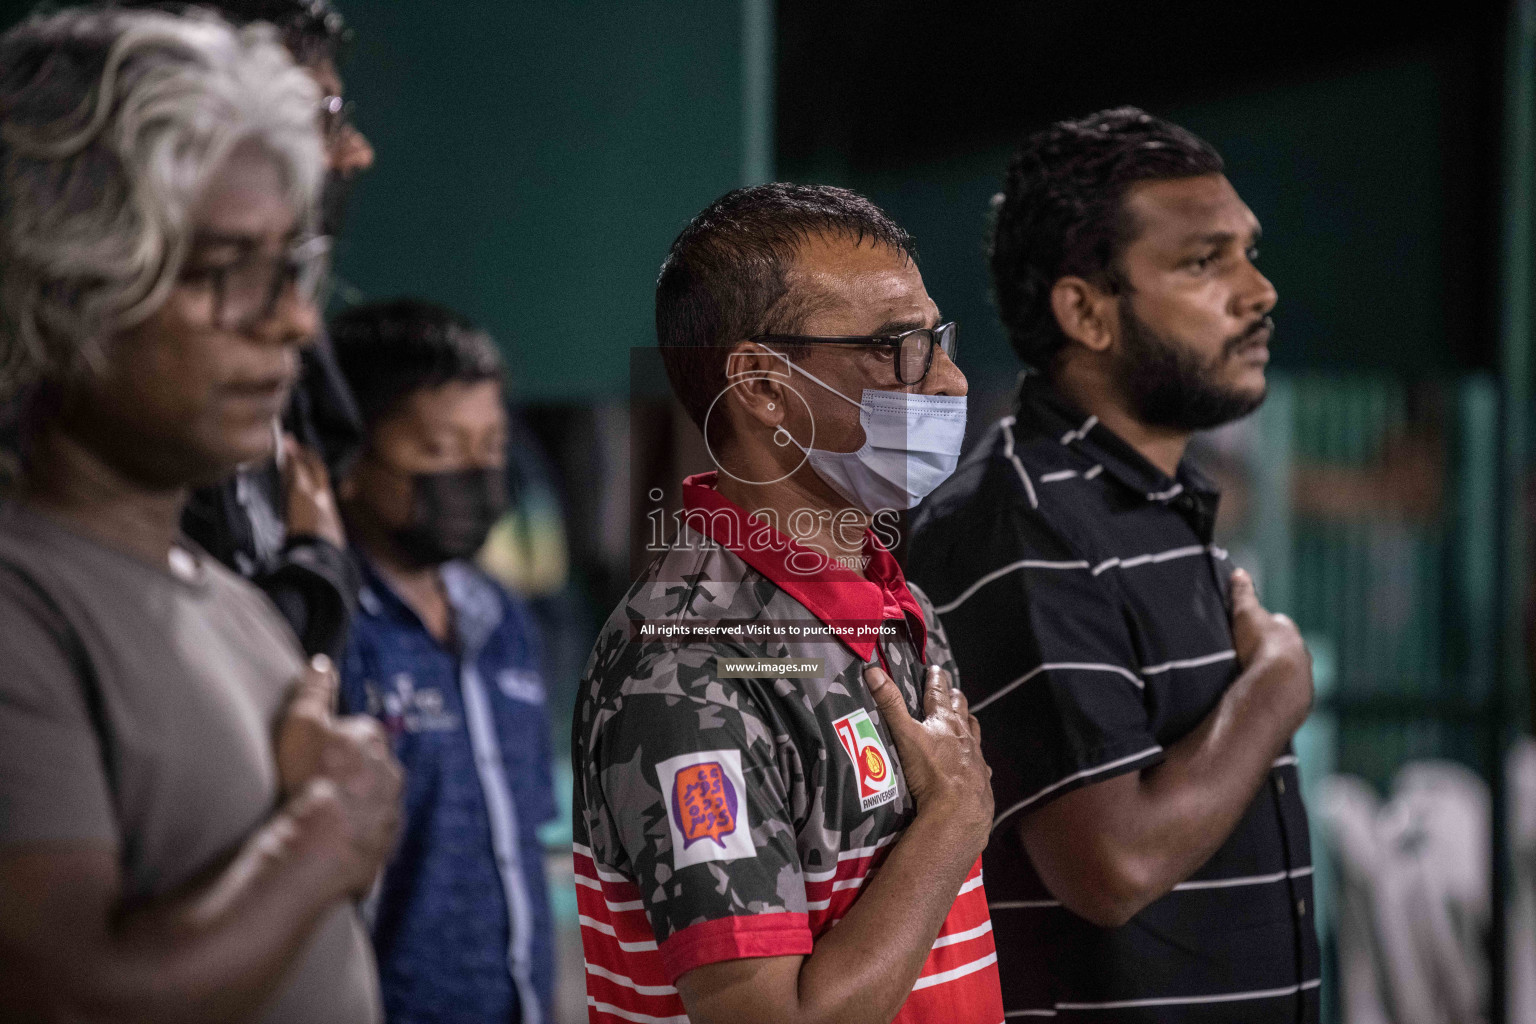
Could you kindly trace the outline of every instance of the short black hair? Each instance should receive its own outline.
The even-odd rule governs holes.
[[[389,417],[410,394],[451,383],[502,379],[502,361],[492,337],[466,318],[441,305],[408,297],[351,307],[329,321],[330,341],[339,367],[356,400],[367,432]]]
[[[117,0],[117,6],[166,10],[175,13],[198,7],[213,10],[236,27],[259,21],[270,23],[277,29],[284,44],[299,65],[311,65],[327,59],[339,64],[345,48],[351,40],[351,33],[343,17],[330,0],[191,0],[185,3],[174,0]]]
[[[709,406],[726,385],[723,350],[753,336],[768,333],[794,333],[810,309],[789,295],[788,273],[801,246],[816,235],[842,236],[858,244],[869,239],[915,259],[913,239],[873,202],[849,190],[832,186],[770,183],[729,191],[698,214],[673,242],[657,279],[655,317],[658,344],[674,392],[694,422],[702,429]]]
[[[1051,291],[1063,276],[1078,276],[1114,290],[1124,287],[1117,263],[1136,230],[1124,211],[1124,200],[1132,185],[1143,181],[1176,179],[1223,173],[1223,158],[1207,143],[1185,129],[1130,106],[1101,111],[1076,120],[1063,120],[1027,137],[1009,165],[1003,192],[995,198],[989,253],[995,303],[1014,350],[1024,363],[1048,375],[1067,340],[1051,310]]]

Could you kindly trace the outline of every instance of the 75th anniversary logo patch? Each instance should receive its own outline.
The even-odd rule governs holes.
[[[854,764],[857,777],[861,809],[866,812],[895,800],[898,796],[894,768],[890,758],[867,711],[861,709],[836,720],[833,724],[843,748]]]

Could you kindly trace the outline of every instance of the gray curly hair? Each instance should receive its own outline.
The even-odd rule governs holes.
[[[179,273],[192,238],[192,209],[211,178],[239,143],[253,139],[277,159],[300,223],[311,223],[325,168],[317,121],[318,90],[310,76],[296,66],[271,27],[259,24],[237,30],[213,15],[175,16],[159,12],[87,7],[34,18],[0,37],[0,398],[10,399],[46,381],[62,381],[96,364],[107,338],[149,316],[164,302]]]

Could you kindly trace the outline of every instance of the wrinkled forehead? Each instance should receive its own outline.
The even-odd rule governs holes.
[[[902,251],[878,242],[839,235],[814,235],[802,244],[787,276],[789,289],[788,299],[800,312],[799,332],[810,334],[871,333],[887,325],[910,323],[914,326],[928,326],[936,311],[915,262]]]

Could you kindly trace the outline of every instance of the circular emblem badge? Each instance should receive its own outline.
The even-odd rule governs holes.
[[[863,754],[866,771],[870,779],[875,782],[883,781],[887,772],[887,767],[878,749],[873,746],[866,746],[863,750]]]

